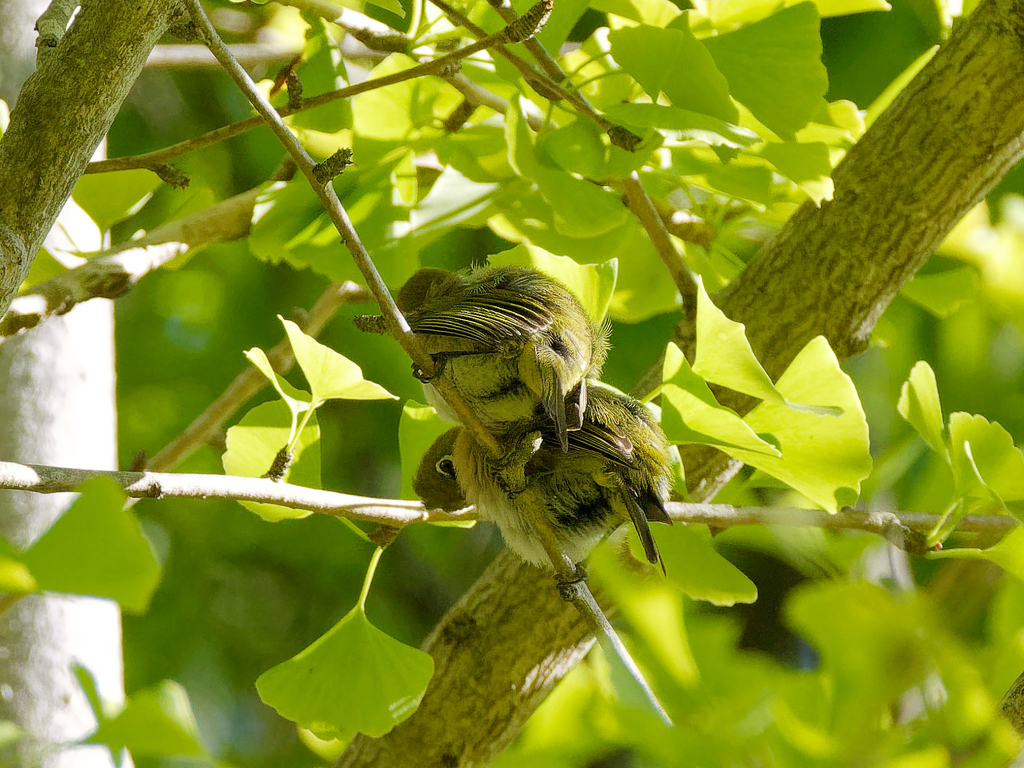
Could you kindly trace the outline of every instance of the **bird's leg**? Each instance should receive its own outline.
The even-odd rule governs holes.
[[[539,449],[543,441],[543,437],[540,431],[534,431],[528,433],[521,438],[499,459],[491,460],[493,475],[502,488],[511,498],[525,489],[527,485],[526,466],[530,460]]]

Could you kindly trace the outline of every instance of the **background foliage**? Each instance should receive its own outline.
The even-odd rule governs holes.
[[[640,164],[651,195],[713,224],[713,241],[685,244],[686,259],[712,292],[730,279],[800,201],[829,196],[828,171],[871,118],[890,96],[882,93],[948,32],[950,6],[940,1],[804,4],[776,12],[770,3],[694,2],[696,23],[677,23],[684,1],[562,1],[540,39],[553,51],[565,38],[574,44],[562,64],[590,81],[584,91],[601,109],[643,132],[652,121],[660,128],[634,156],[608,145],[591,123],[538,97],[502,59],[465,63],[465,73],[511,100],[509,117],[481,108],[458,134],[439,126],[461,97],[441,79],[419,79],[305,114],[292,122],[315,156],[351,145],[356,160],[335,185],[389,285],[397,285],[419,265],[459,268],[524,241],[589,264],[619,257],[619,283],[611,300],[612,348],[603,379],[627,391],[660,356],[678,318],[676,291],[643,231],[615,193],[577,178],[619,180]],[[893,766],[1002,765],[1017,748],[1016,736],[994,716],[994,705],[1024,667],[1024,584],[989,561],[904,557],[868,533],[746,526],[719,533],[713,547],[757,586],[756,603],[748,582],[712,561],[697,570],[722,590],[692,583],[687,594],[621,579],[602,584],[617,600],[628,641],[680,727],[665,732],[623,697],[615,666],[596,651],[559,686],[500,765],[592,766],[869,764]],[[165,500],[135,506],[163,571],[148,610],[124,618],[126,688],[139,716],[187,723],[189,702],[198,727],[133,750],[136,765],[169,764],[183,758],[239,766],[322,765],[341,745],[324,745],[260,701],[255,679],[324,636],[357,603],[373,547],[335,519],[319,516],[269,523],[233,502]],[[934,369],[944,417],[961,410],[999,423],[1020,443],[1024,428],[1024,178],[1018,168],[968,217],[883,316],[868,352],[842,365],[854,380],[870,426],[874,470],[862,487],[861,507],[942,512],[953,492],[948,471],[897,409],[902,385],[919,359]],[[247,363],[242,351],[275,344],[293,307],[308,307],[330,279],[358,276],[302,178],[268,188],[246,240],[207,246],[179,265],[151,274],[116,305],[121,466],[141,448],[153,453],[177,435]],[[331,400],[318,410],[322,487],[381,497],[400,496],[399,422],[404,401],[423,399],[403,353],[388,339],[360,334],[349,320],[372,307],[345,306],[320,338],[400,400]],[[502,545],[496,530],[482,524],[470,530],[412,525],[384,552],[365,611],[373,626],[414,647]],[[178,164],[192,180],[185,191],[159,186],[126,218],[101,177],[86,177],[75,197],[115,242],[265,181],[285,155],[268,130],[260,129],[185,156]],[[250,107],[220,72],[148,70],[109,134],[111,157],[150,151],[249,115]],[[214,20],[231,43],[273,39],[308,45],[299,72],[308,96],[333,87],[347,74],[332,51],[338,28],[277,4],[213,2]],[[739,504],[802,505],[797,494],[748,467],[717,498]],[[365,12],[406,32],[411,17],[433,25],[427,35],[452,35],[433,9],[421,17],[403,0],[405,18],[367,4]],[[178,471],[221,473],[221,449],[210,446],[191,457]],[[116,745],[126,732],[158,731],[114,717],[96,737]],[[682,551],[703,552],[710,534],[701,528],[675,530]],[[684,109],[654,115],[635,104],[641,89]],[[502,24],[486,3],[462,9],[489,32]],[[397,54],[379,65],[374,75],[407,67]],[[625,75],[595,55],[609,45]],[[527,115],[550,122],[538,136],[525,126]],[[772,70],[778,44],[794,66]],[[277,66],[263,65],[254,75],[273,79]],[[345,626],[365,631],[357,613]]]

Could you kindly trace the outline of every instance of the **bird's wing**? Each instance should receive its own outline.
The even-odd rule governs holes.
[[[525,339],[550,327],[553,321],[551,309],[544,303],[517,292],[495,290],[487,293],[466,292],[454,297],[448,296],[442,301],[427,302],[424,306],[406,315],[412,329],[416,333],[467,339],[479,344],[482,350],[491,348],[508,340]]]

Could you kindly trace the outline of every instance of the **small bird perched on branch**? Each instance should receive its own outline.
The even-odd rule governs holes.
[[[664,507],[670,491],[672,475],[668,441],[644,405],[629,397],[604,387],[592,387],[581,428],[568,434],[568,451],[561,450],[551,421],[541,418],[512,426],[499,440],[510,448],[507,456],[499,461],[490,457],[464,429],[456,428],[439,437],[422,460],[412,486],[428,507],[454,510],[474,503],[481,518],[497,523],[509,548],[529,563],[549,570],[552,566],[537,526],[548,525],[562,550],[575,564],[584,559],[605,536],[624,522],[631,522],[639,536],[649,563],[660,563],[660,555],[650,530],[649,521],[672,523]]]
[[[514,423],[533,419],[540,404],[554,425],[555,439],[564,452],[569,446],[567,432],[580,429],[587,404],[586,378],[598,376],[607,354],[607,334],[588,315],[576,297],[558,281],[536,270],[524,267],[475,267],[454,273],[432,268],[419,269],[399,290],[395,301],[435,362],[434,378],[443,377],[457,390],[488,431],[500,433]],[[424,381],[425,397],[444,419],[458,424],[457,418],[429,382]],[[360,318],[357,323],[363,330],[382,331],[373,318]]]

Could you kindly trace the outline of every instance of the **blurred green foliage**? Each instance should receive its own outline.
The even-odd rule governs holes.
[[[893,0],[892,9],[822,19],[809,4],[770,15],[776,4],[751,3],[740,10],[742,34],[707,37],[719,19],[687,24],[670,2],[572,2],[541,39],[580,41],[563,59],[598,108],[612,111],[626,98],[664,93],[673,104],[618,115],[646,140],[634,157],[607,143],[593,126],[535,96],[504,63],[465,62],[469,77],[513,100],[512,117],[478,113],[460,133],[446,134],[439,122],[460,100],[450,86],[429,78],[368,94],[325,119],[299,121],[311,151],[351,144],[357,163],[334,183],[390,284],[398,284],[419,265],[457,269],[525,241],[588,264],[619,257],[619,283],[611,302],[612,348],[603,379],[627,391],[658,361],[677,318],[675,292],[646,236],[612,191],[580,180],[622,178],[658,153],[642,175],[652,195],[714,224],[714,242],[686,245],[686,257],[712,291],[729,280],[799,201],[829,195],[828,167],[859,135],[848,100],[862,110],[948,30],[944,0]],[[1024,665],[1024,585],[988,561],[909,559],[909,566],[890,568],[881,539],[864,533],[753,527],[696,535],[670,545],[723,573],[724,587],[699,601],[668,586],[622,585],[621,628],[679,727],[669,732],[617,699],[616,669],[596,651],[560,685],[498,764],[582,767],[765,765],[995,766],[1005,764],[1018,744],[993,707]],[[202,743],[217,764],[245,767],[323,765],[328,750],[258,699],[254,681],[315,642],[355,606],[373,548],[337,520],[321,516],[269,523],[232,502],[162,499],[134,507],[163,571],[147,612],[123,618],[126,689],[143,713],[177,712],[181,694],[160,681],[177,680],[187,691]],[[870,428],[874,470],[861,489],[863,507],[941,512],[953,489],[941,465],[897,410],[902,385],[919,359],[933,369],[944,414],[963,411],[1000,423],[1019,444],[1024,434],[1024,177],[1018,168],[955,231],[919,277],[885,312],[867,352],[842,364],[854,381]],[[153,454],[181,432],[247,364],[243,350],[270,347],[283,336],[277,318],[310,306],[332,278],[355,278],[356,272],[299,177],[267,191],[250,239],[200,248],[185,263],[153,273],[116,304],[121,466],[142,449]],[[346,305],[319,338],[401,401],[331,401],[318,410],[323,488],[398,498],[401,479],[398,432],[403,403],[423,396],[397,343],[357,331],[350,319],[374,309]],[[496,532],[481,524],[471,530],[413,525],[384,552],[365,611],[370,624],[414,647],[502,545]],[[111,157],[148,152],[250,115],[250,108],[225,75],[206,71],[146,70],[110,132]],[[137,211],[110,227],[114,243],[266,181],[285,155],[267,128],[186,155],[176,162],[192,181],[185,191],[160,185]],[[219,1],[208,4],[229,42],[250,42],[269,30],[317,50],[305,65],[306,96],[348,73],[323,68],[338,30],[275,5]],[[800,66],[793,83],[743,79],[742,57],[781,35]],[[717,498],[735,504],[803,504],[795,492],[747,467]],[[368,5],[365,12],[404,31],[413,19],[446,27],[404,0],[405,17]],[[221,447],[207,445],[176,470],[220,473]],[[688,80],[649,58],[658,44],[707,76]],[[498,29],[497,17],[482,4],[466,10],[478,23]],[[644,26],[591,35],[618,17]],[[173,763],[140,749],[137,766]],[[275,77],[276,64],[255,67],[255,79]],[[548,121],[540,138],[527,126],[530,119]],[[409,63],[393,57],[379,67],[397,69]],[[247,410],[271,398],[269,387]],[[287,379],[305,389],[297,370]]]

